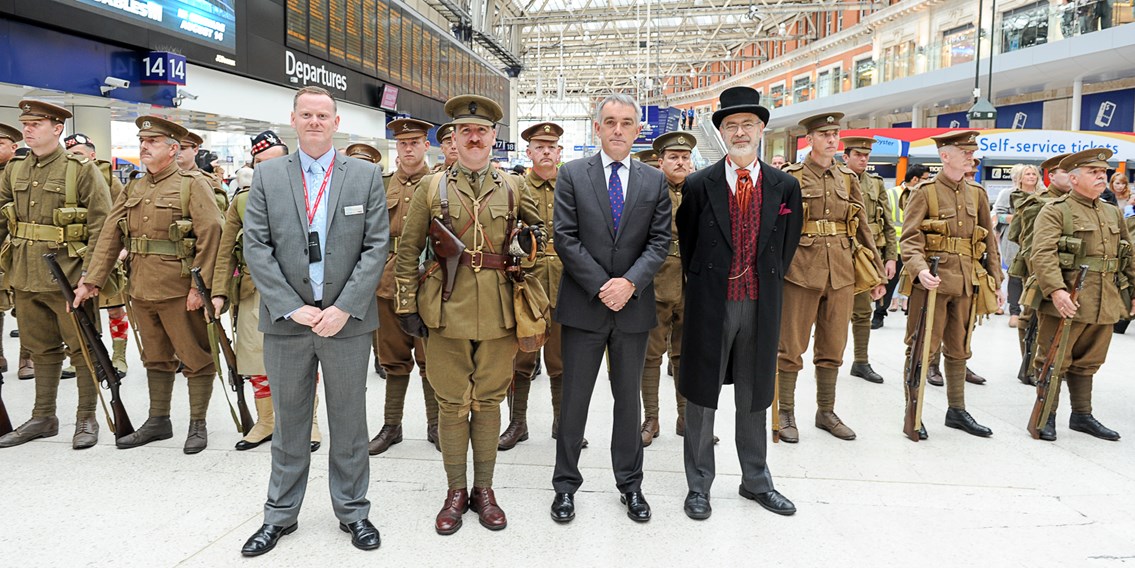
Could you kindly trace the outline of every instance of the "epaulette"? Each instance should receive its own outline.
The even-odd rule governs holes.
[[[985,187],[981,184],[973,180],[966,178],[965,179],[966,183],[971,186],[985,190]]]
[[[875,172],[867,172],[868,177],[878,178],[876,179],[882,180],[884,179],[881,175]]]
[[[935,182],[935,178],[931,177],[931,178],[921,181],[917,184],[910,188],[912,192],[923,187],[925,185],[931,185]]]
[[[801,169],[804,167],[802,162],[797,162],[783,167],[782,171],[788,172],[792,171],[796,171]]]
[[[80,164],[84,165],[90,161],[90,159],[86,157],[75,154],[69,153],[65,153],[66,158],[77,162]]]
[[[237,194],[238,195],[242,193],[246,193],[250,191],[251,187],[245,187],[237,189],[234,193],[233,196],[234,200]]]
[[[388,173],[384,173],[382,177],[385,185],[386,182],[393,178],[395,171],[392,171]]]
[[[855,172],[845,165],[843,164],[837,164],[837,169],[842,173],[847,174],[856,175]]]
[[[207,175],[203,172],[199,170],[193,170],[189,171],[178,168],[178,173],[185,177],[198,177],[207,178]]]
[[[1072,195],[1072,191],[1064,194],[1049,201],[1049,203],[1061,203],[1068,200],[1067,199]]]
[[[26,159],[26,158],[32,154],[31,152],[27,152],[27,153],[20,154],[16,154],[8,161],[13,162],[14,162]]]

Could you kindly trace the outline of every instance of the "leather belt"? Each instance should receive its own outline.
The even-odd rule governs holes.
[[[558,256],[558,255],[554,247],[554,244],[550,239],[545,245],[543,252],[543,256]]]
[[[680,257],[679,239],[672,239],[670,243],[669,256]]]
[[[481,269],[504,270],[509,266],[509,257],[505,255],[489,253],[485,253],[481,251],[471,251],[466,248],[459,257],[458,264],[462,266],[468,266],[478,273]]]
[[[840,221],[819,220],[815,221],[809,221],[805,223],[803,230],[803,234],[809,236],[848,236],[847,227],[847,223]]]

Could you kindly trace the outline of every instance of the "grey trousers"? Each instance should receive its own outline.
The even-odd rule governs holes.
[[[756,301],[726,301],[721,359],[721,372],[718,378],[719,389],[724,383],[726,370],[732,362],[736,412],[736,447],[742,471],[742,486],[752,493],[765,493],[774,489],[772,478],[766,464],[767,443],[765,422],[766,411],[749,412],[752,403],[755,378],[751,370],[755,368],[757,309]],[[715,409],[704,407],[688,401],[686,411],[686,429],[684,439],[684,463],[689,491],[709,494],[715,475],[715,462],[713,436]]]
[[[610,365],[610,385],[614,400],[611,445],[612,464],[617,488],[620,493],[640,491],[643,474],[643,448],[639,431],[641,411],[641,378],[645,360],[649,332],[627,333],[615,329],[599,332],[588,331],[564,325],[562,329],[563,387],[553,484],[556,493],[575,493],[584,481],[578,466],[589,408],[598,373],[606,352]]]
[[[276,420],[271,448],[272,464],[263,523],[287,527],[296,522],[306,489],[311,458],[310,443],[317,369],[321,367],[329,428],[329,478],[330,494],[335,514],[341,522],[351,523],[368,517],[370,504],[366,497],[369,481],[368,437],[365,402],[366,382],[372,339],[371,333],[342,338],[322,338],[312,332],[299,335],[264,335],[264,355]]]

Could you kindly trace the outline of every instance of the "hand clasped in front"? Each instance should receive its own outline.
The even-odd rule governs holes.
[[[321,337],[331,337],[338,333],[345,325],[350,315],[335,306],[331,306],[321,310],[313,306],[303,306],[294,313],[291,319],[297,323],[310,327],[312,331]]]
[[[635,286],[626,278],[619,277],[608,280],[601,288],[598,297],[608,309],[617,312],[623,309],[632,296],[635,290]]]

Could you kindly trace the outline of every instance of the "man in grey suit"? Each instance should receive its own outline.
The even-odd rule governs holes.
[[[639,431],[641,379],[649,333],[657,323],[653,279],[668,254],[671,237],[671,204],[665,179],[660,171],[630,159],[630,149],[640,130],[640,109],[635,99],[617,93],[604,99],[598,106],[593,127],[602,144],[601,152],[589,158],[569,162],[559,169],[554,210],[555,247],[564,266],[555,317],[563,326],[562,347],[564,383],[553,485],[556,493],[551,509],[552,519],[567,523],[574,518],[574,494],[583,481],[578,465],[590,401],[604,353],[609,354],[610,381],[615,403],[611,449],[615,479],[630,518],[641,523],[650,520],[650,509],[641,492],[643,452]]]
[[[339,125],[336,102],[329,92],[319,87],[303,87],[296,92],[291,120],[299,140],[299,152],[258,166],[247,203],[244,238],[245,256],[256,287],[261,291],[260,329],[264,334],[264,356],[277,418],[273,435],[272,467],[263,525],[245,544],[241,554],[254,557],[272,549],[282,535],[293,533],[306,487],[310,460],[309,440],[318,367],[322,367],[331,438],[329,482],[333,506],[342,530],[351,534],[354,546],[367,551],[380,546],[379,533],[367,518],[370,504],[366,497],[369,482],[368,439],[365,403],[366,380],[372,333],[378,326],[375,294],[389,247],[389,223],[380,169],[365,161],[349,159],[335,152],[332,138]]]

